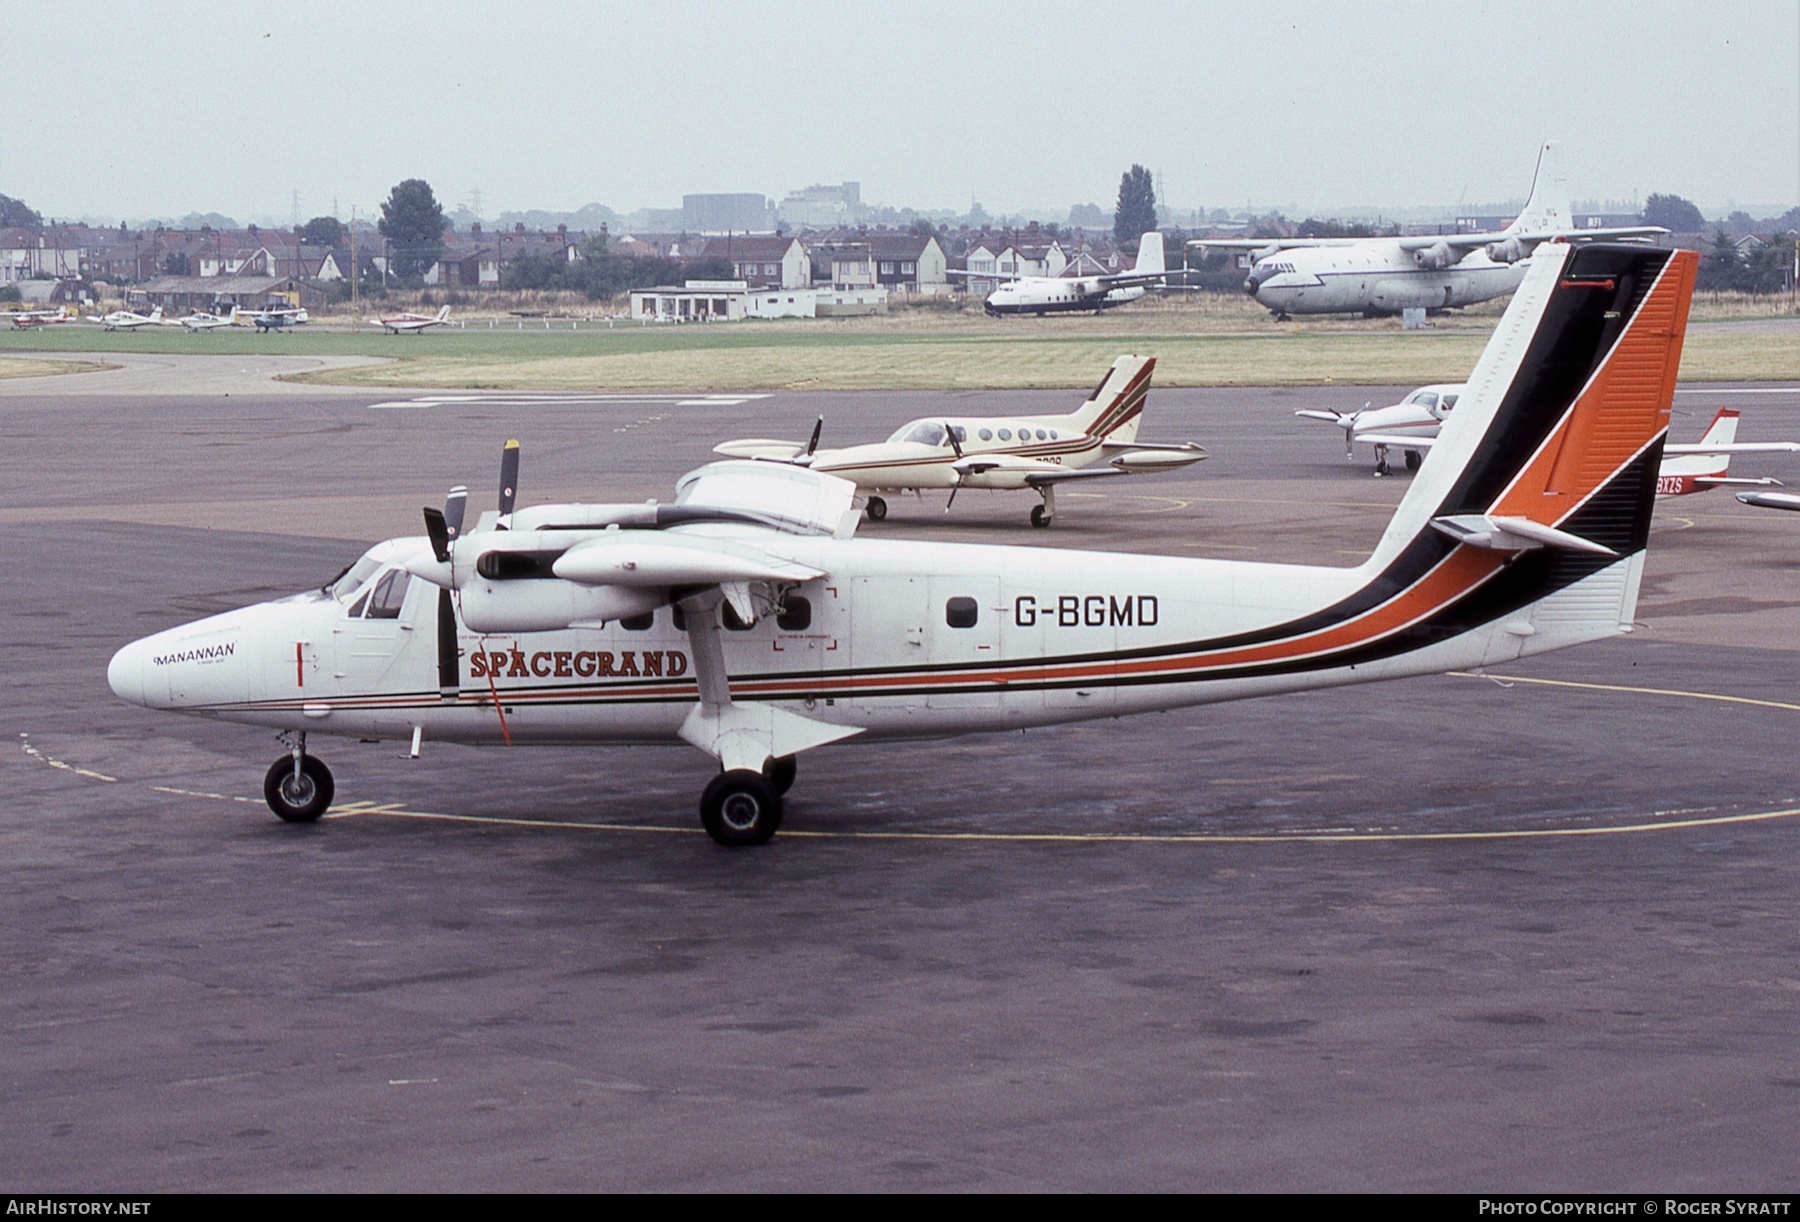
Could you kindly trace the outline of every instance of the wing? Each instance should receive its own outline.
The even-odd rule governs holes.
[[[1800,511],[1800,495],[1784,493],[1738,493],[1736,499],[1742,503],[1763,508]]]
[[[1266,239],[1190,239],[1185,245],[1195,248],[1210,250],[1265,251],[1353,245],[1371,239],[1325,238],[1270,238]]]
[[[1020,280],[1029,278],[1020,274],[994,271],[990,272],[982,272],[957,269],[948,269],[945,274],[949,276],[958,276],[988,280]]]
[[[1719,444],[1695,443],[1665,444],[1664,455],[1721,455],[1751,453],[1789,453],[1800,452],[1800,443],[1795,442],[1733,443]]]

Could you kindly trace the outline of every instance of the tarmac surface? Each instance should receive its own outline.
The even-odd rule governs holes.
[[[273,736],[123,706],[105,688],[105,661],[122,642],[197,616],[320,583],[376,538],[419,532],[418,508],[465,481],[484,508],[505,438],[523,441],[522,500],[658,497],[730,436],[803,436],[822,412],[828,445],[880,437],[913,416],[1072,407],[1080,392],[583,396],[362,392],[267,383],[268,370],[179,362],[0,384],[0,423],[11,460],[0,494],[10,748],[0,754],[5,1067],[0,1173],[11,1190],[1139,1189],[1793,1191],[1800,1101],[1800,786],[1791,745],[1800,710],[1800,516],[1747,509],[1720,491],[1659,505],[1637,633],[1480,676],[1447,676],[985,738],[824,749],[804,757],[781,834],[766,850],[725,852],[700,834],[693,806],[713,765],[691,749],[494,751],[314,740],[338,778],[339,807],[318,826],[280,825],[258,796]],[[1028,529],[1029,493],[908,500],[865,533],[1347,564],[1366,554],[1407,482],[1346,461],[1335,429],[1291,416],[1295,407],[1391,401],[1393,388],[1152,391],[1143,438],[1206,444],[1213,458],[1186,473],[1064,493],[1051,531]],[[1742,441],[1800,438],[1800,387],[1683,387],[1674,435],[1691,440],[1721,404],[1743,409]],[[1800,479],[1800,463],[1782,455],[1737,460],[1732,473]]]

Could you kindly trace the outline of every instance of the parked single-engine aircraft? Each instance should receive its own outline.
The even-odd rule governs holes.
[[[369,321],[386,329],[391,333],[398,334],[403,332],[418,333],[433,327],[447,325],[451,308],[446,304],[434,315],[430,316],[409,312],[391,316],[372,316]]]
[[[1166,445],[1135,441],[1155,363],[1152,357],[1120,356],[1086,402],[1069,415],[923,418],[900,426],[886,441],[838,449],[818,450],[822,417],[807,444],[756,438],[726,442],[714,447],[715,452],[729,457],[784,462],[852,480],[867,496],[865,509],[871,520],[882,520],[888,509],[882,491],[949,489],[951,505],[960,489],[1037,490],[1043,502],[1031,508],[1031,524],[1045,528],[1055,517],[1054,487],[1069,480],[1169,471],[1203,460],[1207,453],[1196,444]]]
[[[972,272],[954,269],[946,274],[973,279],[1004,281],[984,301],[985,312],[993,316],[1099,311],[1132,302],[1144,296],[1151,286],[1165,284],[1167,277],[1162,233],[1151,231],[1141,235],[1136,265],[1131,272],[1080,276],[1028,276],[996,272]]]
[[[11,315],[12,326],[17,329],[62,324],[70,321],[70,316],[62,310],[46,310],[24,311]]]
[[[162,308],[159,304],[147,315],[142,315],[128,309],[121,309],[110,312],[102,316],[96,315],[87,315],[87,321],[102,325],[106,331],[133,330],[146,326],[165,325]]]
[[[466,489],[426,514],[427,537],[382,542],[323,589],[206,618],[124,645],[109,663],[108,684],[128,702],[283,730],[290,747],[266,772],[265,799],[284,820],[316,820],[334,798],[331,771],[305,748],[309,734],[487,743],[690,743],[723,765],[701,797],[701,823],[722,844],[761,844],[777,829],[798,753],[847,738],[923,738],[1028,727],[1482,666],[1630,631],[1636,606],[1660,461],[1698,255],[1644,247],[1556,245],[1541,251],[1477,365],[1430,463],[1411,484],[1370,558],[1350,568],[855,538],[854,485],[822,472],[769,462],[716,462],[681,479],[673,505],[546,505],[514,512],[518,443],[506,447],[498,512],[462,533]]]
[[[1418,470],[1424,453],[1432,447],[1445,419],[1466,389],[1465,384],[1434,384],[1415,389],[1394,405],[1348,412],[1301,408],[1296,415],[1335,423],[1345,430],[1346,459],[1353,457],[1352,444],[1369,444],[1374,448],[1376,473],[1383,476],[1389,472],[1389,450],[1401,450],[1407,470]],[[1737,453],[1800,453],[1800,442],[1736,442],[1740,413],[1737,409],[1720,408],[1697,443],[1666,443],[1658,477],[1658,497],[1685,495],[1724,485],[1779,485],[1780,481],[1768,478],[1733,478],[1728,475],[1730,459]]]
[[[1651,237],[1668,231],[1656,226],[1578,229],[1574,226],[1558,143],[1543,144],[1528,203],[1518,217],[1500,232],[1377,238],[1193,239],[1188,246],[1204,250],[1253,250],[1255,260],[1243,287],[1281,320],[1295,314],[1345,313],[1394,314],[1411,307],[1433,311],[1478,303],[1514,291],[1525,273],[1525,264],[1538,244],[1552,240],[1579,242]]]
[[[206,331],[236,325],[239,315],[239,308],[234,305],[228,315],[222,316],[212,312],[198,311],[177,320],[179,324],[190,332]]]
[[[309,315],[304,308],[288,306],[270,306],[250,313],[249,319],[259,332],[277,331],[305,324],[309,321]]]

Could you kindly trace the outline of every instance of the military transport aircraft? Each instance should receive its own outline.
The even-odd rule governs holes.
[[[148,326],[167,325],[163,315],[162,306],[158,305],[146,316],[127,309],[119,309],[100,316],[92,315],[86,316],[87,321],[101,325],[107,331],[133,330]]]
[[[1433,446],[1443,422],[1467,388],[1462,384],[1435,384],[1416,388],[1395,405],[1345,412],[1323,409],[1299,409],[1295,415],[1328,421],[1344,429],[1346,458],[1353,458],[1353,444],[1368,444],[1374,448],[1376,475],[1389,473],[1389,450],[1401,450],[1407,470],[1417,470],[1424,454]],[[1698,443],[1666,443],[1656,486],[1658,497],[1685,495],[1724,485],[1780,485],[1780,481],[1768,478],[1735,478],[1728,475],[1731,456],[1741,453],[1800,453],[1800,442],[1736,442],[1740,413],[1737,409],[1720,408]]]
[[[373,316],[367,321],[383,327],[393,334],[398,334],[404,332],[419,333],[433,327],[447,325],[451,308],[445,304],[436,315],[429,316],[410,312],[389,316]]]
[[[1169,471],[1206,459],[1206,450],[1193,443],[1174,445],[1135,441],[1155,363],[1154,357],[1120,356],[1089,398],[1071,414],[990,417],[929,417],[903,424],[883,442],[826,450],[817,449],[824,421],[821,416],[807,444],[759,438],[723,442],[713,450],[724,456],[788,463],[852,480],[866,495],[865,511],[873,521],[885,518],[888,506],[881,492],[948,488],[947,513],[960,489],[1036,490],[1043,500],[1029,514],[1032,526],[1047,527],[1055,517],[1054,487],[1070,480]]]
[[[1028,276],[999,272],[951,270],[946,274],[973,279],[1004,281],[984,301],[984,311],[993,316],[1079,312],[1098,312],[1142,298],[1151,287],[1166,284],[1167,276],[1162,233],[1151,231],[1141,235],[1136,265],[1131,272],[1078,276]]]
[[[1479,303],[1511,292],[1519,284],[1532,251],[1542,242],[1556,240],[1583,242],[1651,237],[1668,231],[1656,226],[1578,229],[1574,226],[1558,143],[1549,141],[1542,146],[1529,200],[1516,220],[1499,232],[1376,238],[1195,239],[1187,243],[1191,249],[1253,251],[1254,263],[1244,284],[1245,291],[1283,320],[1294,314],[1346,313],[1393,314],[1412,307],[1433,311]]]
[[[776,831],[798,753],[853,737],[919,739],[1038,726],[1495,664],[1631,630],[1644,563],[1655,487],[1698,256],[1686,250],[1557,244],[1540,249],[1425,465],[1366,562],[1347,568],[855,537],[854,484],[817,470],[752,460],[713,463],[680,479],[674,504],[547,504],[515,511],[518,443],[505,448],[498,510],[463,532],[465,488],[425,514],[426,536],[380,543],[324,588],[202,619],[124,645],[109,663],[109,686],[128,702],[281,730],[289,747],[266,772],[264,797],[283,820],[316,820],[333,801],[332,773],[306,746],[310,735],[513,744],[689,743],[721,763],[699,802],[702,826],[721,844],[761,844]]]
[[[175,320],[191,333],[210,330],[237,325],[240,310],[234,305],[228,315],[221,316],[215,313],[199,311]]]

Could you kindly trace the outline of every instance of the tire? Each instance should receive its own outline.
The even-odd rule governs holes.
[[[1050,523],[1051,519],[1045,510],[1045,506],[1039,505],[1033,507],[1030,514],[1031,525],[1035,528],[1046,528]]]
[[[1407,472],[1416,472],[1420,466],[1423,458],[1419,451],[1407,450],[1404,454],[1404,464]]]
[[[884,499],[877,495],[873,495],[868,498],[865,511],[870,521],[883,521],[887,515],[887,505]]]
[[[334,796],[334,782],[331,772],[318,757],[302,755],[299,777],[295,776],[292,756],[279,757],[270,767],[265,777],[263,790],[266,801],[272,811],[283,821],[293,823],[310,823],[320,818],[330,806]]]
[[[797,758],[791,755],[772,759],[764,766],[763,773],[773,787],[778,796],[783,795],[790,790],[797,777]]]
[[[758,772],[740,769],[720,773],[706,787],[700,802],[701,822],[708,835],[721,846],[744,847],[766,844],[775,833],[781,821],[781,799],[771,781]]]

